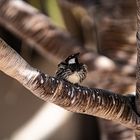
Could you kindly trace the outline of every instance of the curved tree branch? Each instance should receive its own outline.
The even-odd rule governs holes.
[[[140,129],[140,118],[137,114],[135,110],[134,102],[135,96],[124,96],[116,94],[112,92],[100,89],[83,87],[84,86],[76,86],[70,83],[64,81],[60,79],[57,79],[41,72],[34,68],[33,68],[24,60],[12,49],[1,39],[0,40],[0,70],[7,74],[8,75],[16,79],[34,94],[40,98],[45,101],[48,101],[56,104],[66,109],[67,110],[74,112],[87,114],[103,118],[110,120],[113,120],[120,123],[125,126],[130,128],[136,130],[136,131]]]
[[[40,52],[42,55],[46,57],[46,53],[48,54],[47,52],[51,52],[49,54],[52,54],[60,58],[65,57],[69,54],[79,51],[82,52],[84,51],[81,44],[74,40],[69,34],[69,33],[62,29],[61,30],[54,25],[48,17],[42,14],[36,9],[25,3],[21,1],[7,0],[2,0],[0,3],[0,23],[7,28],[8,28],[23,39],[30,44],[34,45]]]

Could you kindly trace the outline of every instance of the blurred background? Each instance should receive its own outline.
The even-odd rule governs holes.
[[[136,6],[135,1],[131,0],[124,1],[120,0],[117,1],[113,0],[23,0],[0,0],[0,36],[24,58],[28,63],[46,73],[53,76],[57,68],[57,64],[63,59],[70,54],[77,51],[81,51],[81,60],[87,64],[89,69],[88,78],[81,84],[90,87],[95,87],[107,89],[122,94],[129,94],[135,92],[135,78],[136,56],[136,40],[135,36],[136,32]],[[69,112],[55,105],[43,101],[39,99],[32,94],[20,84],[13,79],[0,72],[0,140],[113,140],[130,140],[134,139],[132,130],[115,123],[91,116],[78,114]],[[26,26],[29,30],[24,30]],[[46,15],[50,19],[46,19]]]

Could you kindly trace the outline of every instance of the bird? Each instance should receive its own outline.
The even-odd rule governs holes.
[[[58,68],[55,74],[56,79],[57,78],[62,79],[74,84],[78,84],[80,83],[86,78],[87,74],[87,65],[82,63],[79,63],[79,59],[78,61],[79,55],[81,53],[77,53],[73,54],[69,56],[63,61],[58,64]]]

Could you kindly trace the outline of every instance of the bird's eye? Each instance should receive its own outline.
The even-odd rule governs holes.
[[[68,63],[68,64],[72,64],[76,63],[75,60],[75,58],[73,58],[69,60]]]

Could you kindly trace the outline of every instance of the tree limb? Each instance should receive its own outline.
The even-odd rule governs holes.
[[[46,52],[48,56],[49,55],[52,54],[60,58],[65,57],[69,54],[79,51],[79,52],[83,52],[82,45],[73,39],[69,34],[69,33],[62,29],[61,30],[54,25],[48,17],[42,14],[36,9],[25,3],[21,1],[7,0],[3,0],[1,1],[0,2],[0,23],[5,27],[9,29],[22,38],[23,40],[36,47],[42,55],[46,57]]]
[[[1,71],[2,71],[8,75],[16,79],[34,94],[40,98],[45,101],[48,101],[56,104],[70,111],[80,113],[87,114],[103,118],[110,120],[113,120],[120,123],[125,126],[135,130],[139,130],[140,128],[140,119],[135,110],[134,102],[135,96],[124,96],[116,94],[112,92],[100,89],[83,87],[84,86],[76,86],[60,79],[56,79],[55,77],[50,77],[49,75],[45,74],[34,68],[33,68],[24,60],[12,49],[1,39],[0,40],[0,67]]]

